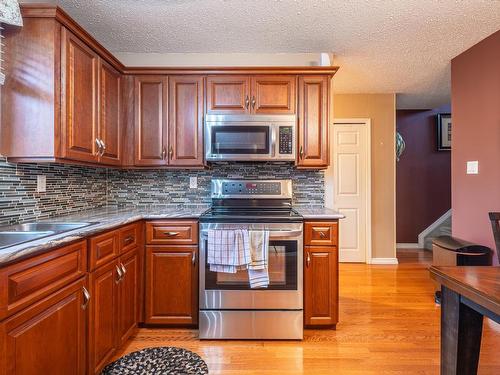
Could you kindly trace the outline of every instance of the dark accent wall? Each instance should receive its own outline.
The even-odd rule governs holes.
[[[488,216],[489,211],[500,211],[500,31],[498,31],[453,59],[451,63],[451,69],[453,124],[452,143],[452,235],[480,244],[495,248],[493,234]],[[466,161],[479,161],[479,174],[466,175]],[[496,254],[493,262],[498,263]]]
[[[436,114],[441,113],[450,113],[450,106],[448,105],[432,110],[396,110],[396,127],[405,140],[406,148],[404,152],[396,166],[396,237],[398,243],[416,243],[420,233],[451,208],[451,153],[447,151],[437,151]]]
[[[324,171],[298,170],[289,163],[218,163],[210,169],[198,171],[192,170],[123,170],[50,164],[10,164],[0,155],[0,225],[5,225],[62,215],[109,205],[127,206],[146,205],[165,206],[208,205],[210,201],[210,182],[211,178],[293,179],[294,205],[324,206]],[[36,193],[37,175],[47,175],[47,193]],[[189,179],[192,175],[198,177],[198,189],[189,189]]]

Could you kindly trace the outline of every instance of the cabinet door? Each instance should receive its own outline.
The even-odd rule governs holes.
[[[108,363],[115,351],[117,342],[116,337],[116,326],[115,322],[117,314],[117,283],[119,282],[118,265],[118,261],[112,261],[100,268],[90,274],[90,293],[91,297],[89,306],[90,308],[89,331],[89,374],[99,374],[103,367]]]
[[[66,29],[62,27],[62,60],[61,64],[62,78],[62,116],[61,120],[62,126],[62,157],[75,160],[89,162],[97,162],[98,158],[96,145],[97,127],[98,59],[98,55],[82,41]]]
[[[175,247],[148,247],[146,251],[146,296],[145,319],[146,323],[187,325],[196,325],[198,320],[198,281],[197,246]]]
[[[25,309],[0,323],[0,374],[5,375],[21,374],[25,375],[48,374],[60,375],[69,374],[85,374],[86,338],[85,330],[86,324],[86,312],[83,291],[86,281],[84,277]]]
[[[199,76],[171,76],[169,82],[169,165],[180,166],[203,166],[203,77]]]
[[[135,104],[135,165],[142,166],[158,166],[167,165],[168,161],[166,148],[168,143],[168,137],[167,130],[168,126],[167,117],[168,113],[167,108],[168,103],[167,99],[168,95],[167,87],[168,79],[166,76],[140,76],[135,78],[134,100]]]
[[[299,78],[299,144],[298,167],[326,168],[329,163],[328,144],[328,107],[329,99],[328,92],[329,78],[326,76],[305,76]]]
[[[136,329],[138,321],[138,285],[139,265],[138,252],[137,249],[124,254],[121,258],[119,266],[123,269],[123,275],[118,285],[118,313],[117,317],[118,345],[120,346],[125,343],[130,336]]]
[[[249,111],[250,101],[250,80],[249,76],[227,75],[222,76],[207,76],[207,114],[244,114]]]
[[[105,145],[100,159],[102,163],[113,165],[120,165],[121,159],[121,134],[120,130],[121,124],[120,108],[121,82],[121,77],[120,73],[103,60],[100,61],[99,76],[100,83],[99,98],[99,137]]]
[[[304,276],[305,302],[304,305],[304,317],[306,326],[332,326],[336,324],[338,320],[338,290],[337,249],[335,246],[329,247],[310,247],[308,246],[304,248],[305,269]]]
[[[296,110],[296,76],[265,75],[267,76],[254,76],[252,79],[252,87],[251,108],[253,113],[260,114],[295,114]]]

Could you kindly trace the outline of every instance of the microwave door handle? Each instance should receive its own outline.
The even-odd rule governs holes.
[[[276,128],[274,128],[271,135],[271,156],[274,157],[276,156]]]

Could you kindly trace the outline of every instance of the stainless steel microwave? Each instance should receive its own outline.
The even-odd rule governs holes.
[[[294,161],[296,157],[296,117],[292,115],[205,115],[205,160],[210,161],[223,161],[227,160],[238,161]]]

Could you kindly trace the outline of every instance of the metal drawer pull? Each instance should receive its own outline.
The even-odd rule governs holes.
[[[87,289],[84,287],[82,287],[83,297],[84,295],[84,300],[81,306],[84,311],[87,307],[89,303],[91,296]]]
[[[116,284],[120,283],[120,281],[121,281],[123,277],[123,273],[119,266],[118,265],[114,266],[116,267],[116,272],[117,270],[118,277],[115,281]]]
[[[125,238],[124,241],[125,245],[127,245],[133,242],[134,238],[133,236],[129,236]]]
[[[309,251],[307,251],[306,264],[307,267],[309,268],[311,260]]]
[[[165,235],[170,236],[175,236],[179,235],[179,232],[164,232]]]
[[[192,262],[193,266],[196,264],[196,254],[193,250],[192,258]]]
[[[120,266],[123,273],[123,278],[127,272],[126,267],[122,264],[124,263],[120,263]]]

